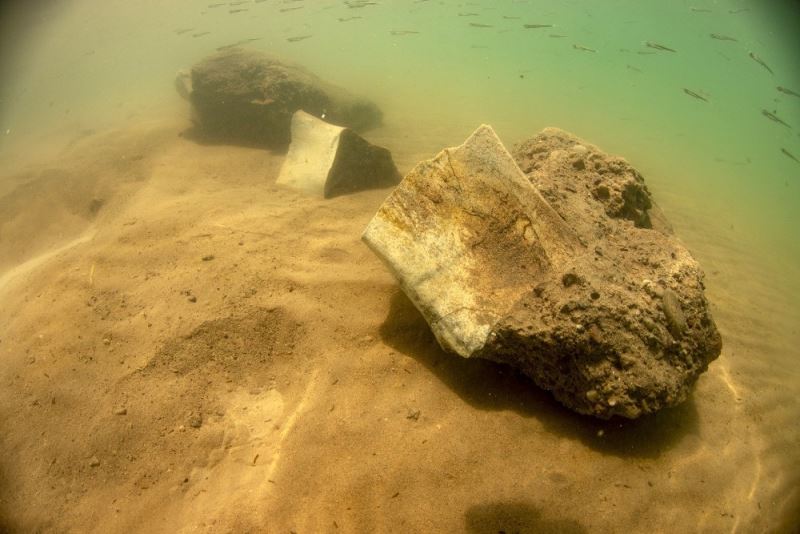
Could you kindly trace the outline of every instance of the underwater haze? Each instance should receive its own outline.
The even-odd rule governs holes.
[[[725,0],[472,0],[169,0],[68,0],[6,3],[0,7],[0,449],[0,531],[186,532],[797,532],[800,512],[800,3],[787,1]],[[191,125],[189,105],[175,92],[174,76],[220,48],[236,44],[298,63],[324,79],[378,103],[384,124],[364,137],[390,150],[402,174],[446,147],[460,144],[479,124],[490,124],[508,148],[548,127],[561,128],[631,162],[706,275],[706,294],[723,339],[723,350],[684,405],[636,422],[596,421],[569,413],[532,385],[492,364],[462,363],[443,353],[381,265],[357,239],[388,191],[367,192],[328,202],[304,200],[273,186],[283,155],[247,147],[199,144],[180,135]],[[296,358],[266,371],[232,361],[217,369],[225,344],[252,331]]]

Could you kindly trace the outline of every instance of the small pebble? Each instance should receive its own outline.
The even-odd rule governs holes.
[[[190,302],[195,303],[197,300],[196,296],[192,295],[190,295],[187,300]]]
[[[90,464],[89,462],[90,467],[96,467],[100,465],[100,460],[95,456],[93,456],[90,460]]]
[[[115,415],[126,415],[127,413],[127,409],[124,407],[120,407],[122,406],[114,408],[113,413]]]
[[[216,258],[215,257],[214,255],[207,255],[202,257],[202,261],[210,261]]]
[[[197,413],[193,413],[189,418],[189,425],[193,428],[199,428],[201,427],[203,422],[201,414]]]

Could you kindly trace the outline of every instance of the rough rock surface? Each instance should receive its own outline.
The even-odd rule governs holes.
[[[388,264],[406,293],[426,318],[443,348],[466,357],[481,357],[510,364],[524,372],[572,410],[605,418],[617,415],[632,419],[684,401],[696,379],[719,354],[722,344],[703,293],[703,275],[697,263],[675,237],[656,208],[640,174],[621,158],[612,157],[564,132],[550,128],[514,149],[514,162],[489,127],[482,126],[460,147],[443,151],[434,160],[417,165],[390,196],[366,229],[363,240]]]
[[[323,81],[301,67],[285,63],[259,52],[234,47],[223,50],[202,60],[191,68],[191,83],[179,72],[175,86],[181,94],[188,94],[198,135],[213,141],[239,142],[250,145],[282,148],[289,144],[291,119],[294,112],[300,109],[338,125],[361,131],[380,125],[383,115],[374,103],[351,95],[344,90]]]
[[[292,140],[277,183],[294,187],[310,193],[328,198],[367,189],[387,187],[397,184],[401,178],[390,153],[387,149],[370,144],[356,133],[349,129],[329,124],[303,111],[296,111],[292,119],[291,132]]]

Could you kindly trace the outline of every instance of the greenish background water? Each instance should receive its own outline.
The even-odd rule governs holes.
[[[778,84],[800,93],[800,47],[797,42],[800,15],[796,4],[783,2],[525,1],[488,2],[394,1],[354,9],[339,1],[266,2],[209,8],[206,1],[93,2],[76,0],[47,4],[34,15],[26,28],[4,26],[4,65],[0,124],[4,146],[31,133],[80,124],[85,127],[120,120],[170,101],[173,73],[222,45],[253,37],[252,46],[298,61],[324,77],[376,99],[386,110],[388,124],[396,117],[421,129],[451,129],[450,142],[455,142],[481,122],[491,123],[509,145],[547,126],[559,126],[628,158],[643,170],[653,189],[668,188],[702,201],[704,208],[728,220],[755,246],[763,245],[777,260],[796,265],[800,256],[798,201],[800,197],[800,164],[780,152],[782,147],[800,159],[800,98],[776,91]],[[793,128],[771,122],[760,110],[774,111]],[[675,54],[645,47],[647,40],[678,50]],[[750,50],[766,61],[774,76],[747,56]],[[684,94],[683,87],[708,97],[707,104]],[[739,42],[713,40],[710,33],[732,36]],[[523,24],[552,24],[553,28],[525,29]],[[288,36],[312,36],[300,42],[287,42]],[[389,33],[397,30],[420,32],[400,36]],[[572,48],[575,44],[596,50],[590,53]],[[431,153],[442,146],[423,146]]]
[[[8,163],[22,156],[42,159],[79,133],[169,115],[188,117],[188,108],[172,88],[175,73],[224,45],[253,38],[249,46],[301,63],[324,78],[377,101],[385,113],[385,127],[366,136],[391,148],[402,171],[446,146],[458,144],[480,123],[490,123],[509,147],[547,126],[558,126],[631,161],[641,171],[678,231],[709,273],[709,296],[728,348],[716,366],[738,379],[737,387],[752,394],[754,411],[770,416],[761,433],[780,428],[763,449],[780,458],[769,473],[784,473],[774,492],[785,494],[800,481],[796,400],[800,390],[800,368],[798,364],[800,279],[800,164],[780,151],[784,149],[800,159],[800,98],[777,91],[779,85],[800,93],[800,9],[796,2],[752,1],[387,1],[352,9],[341,1],[256,2],[209,7],[213,0],[140,1],[136,2],[73,0],[61,2],[4,4],[2,15],[0,90],[0,159]],[[761,114],[765,108],[790,125],[777,124]],[[751,51],[766,61],[774,75],[747,55]],[[677,51],[659,51],[644,45],[649,40]],[[686,95],[684,88],[706,97],[707,103]],[[737,41],[713,40],[711,33],[729,36]],[[526,29],[523,24],[547,24],[553,27]],[[288,37],[311,36],[292,43]]]

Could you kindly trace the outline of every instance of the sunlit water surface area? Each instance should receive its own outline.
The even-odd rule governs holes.
[[[795,532],[800,519],[800,244],[800,8],[796,2],[762,1],[353,0],[121,1],[6,2],[0,9],[0,429],[0,531],[147,532]],[[378,103],[384,125],[364,133],[367,140],[390,149],[401,174],[446,147],[458,145],[480,124],[490,124],[509,148],[551,125],[568,131],[636,166],[679,237],[705,269],[707,298],[723,338],[723,350],[683,406],[634,423],[596,421],[571,414],[529,383],[494,365],[460,361],[442,352],[387,272],[357,239],[388,191],[372,191],[326,202],[306,199],[273,186],[284,154],[247,147],[197,143],[181,135],[190,125],[190,105],[175,92],[175,75],[217,50],[235,43],[300,64],[324,79]],[[266,370],[228,361],[221,372],[212,348],[259,331],[255,344],[274,343],[296,359]]]

